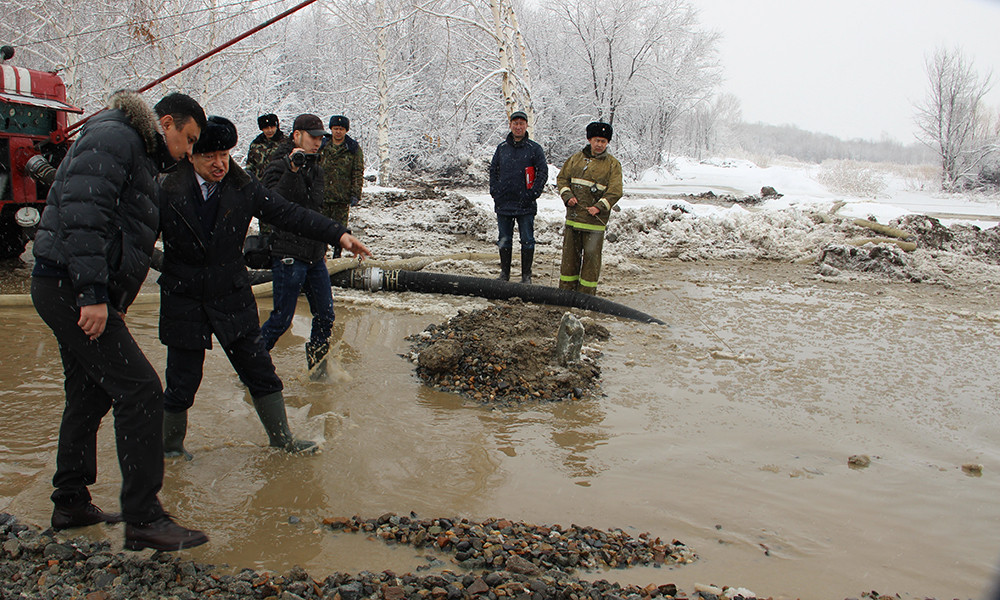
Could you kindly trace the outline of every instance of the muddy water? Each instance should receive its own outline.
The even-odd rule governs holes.
[[[429,551],[386,546],[353,534],[334,534],[318,526],[323,517],[415,512],[420,516],[504,517],[538,523],[583,524],[680,539],[699,552],[699,562],[674,569],[620,570],[589,575],[638,583],[673,582],[690,591],[695,582],[745,586],[763,596],[811,599],[856,596],[867,589],[909,597],[977,597],[1000,561],[1000,441],[999,315],[995,291],[911,285],[829,284],[808,279],[808,268],[786,265],[719,263],[662,266],[663,286],[618,299],[672,323],[667,329],[602,318],[613,336],[603,347],[603,399],[497,410],[465,405],[459,398],[424,388],[400,354],[409,350],[404,337],[444,318],[468,302],[460,298],[422,315],[353,299],[339,304],[329,382],[309,381],[302,352],[309,322],[300,316],[275,349],[275,363],[284,379],[293,430],[323,443],[318,457],[290,457],[263,447],[266,439],[244,391],[219,350],[210,353],[187,440],[192,462],[169,462],[162,500],[173,514],[210,532],[212,543],[187,553],[193,560],[283,571],[298,563],[319,579],[334,570],[409,571],[432,563]],[[48,522],[50,481],[62,398],[61,369],[54,340],[31,309],[4,308],[0,314],[0,403],[0,508],[42,525]],[[156,308],[138,305],[127,321],[155,365],[163,366],[166,353],[156,340]],[[105,428],[95,498],[107,508],[116,505],[118,481],[110,427]],[[83,533],[121,545],[121,528],[88,527]],[[850,454],[871,455],[871,467],[855,470],[846,464]],[[983,464],[982,477],[963,474],[963,463]],[[431,301],[414,294],[411,305]]]

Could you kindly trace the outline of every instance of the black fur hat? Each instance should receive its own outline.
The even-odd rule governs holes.
[[[234,124],[230,121],[222,117],[213,115],[208,117],[207,122],[207,126],[203,129],[199,138],[193,147],[193,153],[199,153],[214,152],[231,149],[237,144],[238,138],[237,130]]]
[[[613,130],[612,126],[610,124],[602,122],[592,122],[586,126],[586,137],[588,140],[594,137],[602,137],[606,139],[610,142],[612,138]]]
[[[349,131],[350,127],[350,122],[347,116],[340,115],[335,115],[330,118],[329,124],[329,128],[336,126],[340,126]]]
[[[266,127],[272,126],[277,127],[279,124],[278,117],[274,114],[266,114],[258,117],[258,121],[257,119],[259,129],[262,130]]]

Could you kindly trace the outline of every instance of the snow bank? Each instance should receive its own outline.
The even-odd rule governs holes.
[[[960,279],[981,282],[1000,282],[1000,234],[995,226],[1000,214],[997,197],[932,193],[933,182],[916,182],[911,174],[888,172],[878,175],[886,184],[877,198],[858,198],[835,193],[819,182],[820,165],[783,165],[761,168],[748,161],[725,159],[698,161],[677,158],[671,169],[648,170],[637,182],[626,183],[625,193],[609,223],[605,246],[606,265],[621,270],[638,269],[630,259],[816,261],[826,277],[843,276],[844,272],[911,281],[949,282]],[[464,252],[492,252],[497,235],[493,203],[486,189],[465,190],[461,195],[433,189],[420,192],[368,187],[363,205],[352,211],[352,224],[384,258]],[[553,186],[540,198],[534,233],[541,252],[561,249],[565,210]],[[894,246],[872,252],[870,244],[861,249],[857,246],[876,234],[854,224],[855,217],[896,225],[914,234],[919,250],[905,253]],[[446,270],[488,276],[494,266],[466,261],[448,266]],[[781,196],[745,207],[734,201],[759,194],[763,186],[773,187]],[[712,190],[718,197],[705,200],[687,196]]]

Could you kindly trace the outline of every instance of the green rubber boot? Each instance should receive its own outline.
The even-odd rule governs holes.
[[[253,399],[254,406],[269,438],[269,446],[281,448],[290,453],[314,452],[317,448],[317,444],[312,441],[295,439],[288,426],[284,400],[281,391]]]
[[[193,455],[184,448],[183,443],[186,436],[187,422],[187,411],[175,413],[164,411],[163,420],[163,436],[164,458],[177,458],[181,457],[189,461],[193,459]]]

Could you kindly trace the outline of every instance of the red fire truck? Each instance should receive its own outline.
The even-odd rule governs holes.
[[[83,109],[67,104],[65,84],[57,74],[12,66],[5,63],[15,54],[11,46],[3,46],[0,51],[0,118],[0,259],[17,257],[24,251],[27,240],[32,236],[45,204],[48,186],[38,180],[47,180],[45,171],[51,171],[51,165],[58,165],[65,153],[66,146],[67,113],[82,113]]]

